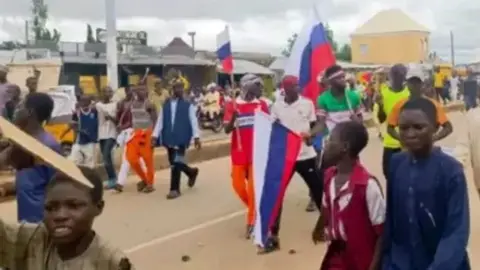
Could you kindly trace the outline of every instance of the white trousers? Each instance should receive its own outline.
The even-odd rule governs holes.
[[[117,182],[118,184],[123,186],[125,185],[127,181],[128,175],[130,171],[131,166],[128,160],[127,159],[126,154],[127,146],[125,146],[123,152],[121,166],[117,176]],[[145,172],[146,172],[146,166],[143,159],[140,160],[140,165]]]
[[[94,168],[96,165],[97,152],[96,149],[97,145],[94,143],[85,144],[81,145],[76,143],[72,145],[71,153],[69,157],[68,158],[74,162],[76,164],[80,166],[84,166],[90,168]]]

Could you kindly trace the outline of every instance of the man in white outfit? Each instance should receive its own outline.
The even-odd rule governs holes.
[[[452,101],[456,101],[458,100],[459,88],[460,80],[458,76],[456,71],[454,71],[452,72],[452,76],[450,79],[450,92]]]

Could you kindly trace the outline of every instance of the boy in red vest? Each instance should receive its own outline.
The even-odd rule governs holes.
[[[380,237],[385,217],[386,207],[384,198],[379,183],[362,165],[359,160],[359,155],[368,143],[368,133],[363,124],[356,121],[341,122],[334,128],[324,150],[324,162],[333,165],[325,171],[324,192],[322,207],[322,215],[326,220],[325,233],[326,239],[330,242],[320,270],[365,270],[376,269],[380,254]],[[314,242],[321,241],[321,234],[319,227],[314,233],[313,238]]]

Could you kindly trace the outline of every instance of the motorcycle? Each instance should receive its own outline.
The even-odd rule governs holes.
[[[223,122],[223,110],[222,110],[217,114],[212,115],[206,112],[202,112],[201,108],[199,105],[197,112],[197,116],[199,121],[199,125],[201,129],[209,129],[216,133],[218,133],[222,132],[224,127]]]

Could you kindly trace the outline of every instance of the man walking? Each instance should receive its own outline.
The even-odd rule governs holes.
[[[164,105],[160,113],[159,111],[152,137],[153,142],[160,140],[160,144],[167,148],[169,162],[171,166],[170,187],[170,191],[167,196],[167,199],[175,199],[181,196],[180,188],[181,172],[185,173],[188,177],[188,185],[191,189],[195,185],[199,171],[198,168],[193,168],[187,165],[185,159],[186,152],[193,138],[196,149],[201,149],[199,133],[198,122],[196,116],[195,107],[189,102],[184,99],[184,82],[175,82],[173,86],[173,94],[172,98],[168,99]]]

